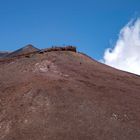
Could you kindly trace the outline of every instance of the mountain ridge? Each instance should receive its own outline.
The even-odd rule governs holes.
[[[12,52],[5,56],[8,57],[15,57],[19,55],[23,55],[29,53],[31,53],[39,51],[39,49],[30,44],[27,45],[17,50]]]

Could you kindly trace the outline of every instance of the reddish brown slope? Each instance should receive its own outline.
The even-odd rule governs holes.
[[[55,52],[48,52],[44,54],[36,54],[29,58],[22,58],[9,63],[0,65],[0,140],[140,140],[140,77],[111,68],[92,60],[89,58],[79,53],[64,51],[57,51]]]

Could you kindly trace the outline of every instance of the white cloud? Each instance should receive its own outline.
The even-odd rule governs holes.
[[[114,48],[112,49],[110,48],[106,49],[104,54],[103,61],[106,64],[119,69],[134,73],[140,75],[140,19],[138,19],[134,21],[130,21],[120,32],[119,37]]]

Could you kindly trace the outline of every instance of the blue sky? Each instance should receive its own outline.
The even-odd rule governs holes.
[[[105,49],[109,47],[113,47],[118,37],[121,28],[129,22],[133,18],[140,17],[140,0],[68,0],[7,0],[0,0],[0,50],[15,50],[28,44],[32,44],[39,48],[43,48],[50,47],[53,45],[72,45],[77,46],[79,51],[86,53],[97,60],[100,60],[103,56]]]

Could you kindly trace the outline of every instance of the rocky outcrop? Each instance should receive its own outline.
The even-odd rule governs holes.
[[[54,47],[43,49],[39,52],[41,53],[45,52],[58,51],[69,51],[76,52],[76,47],[72,46],[67,46],[63,47],[53,46]]]

